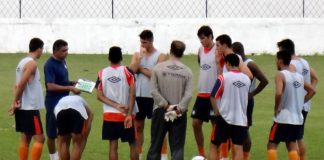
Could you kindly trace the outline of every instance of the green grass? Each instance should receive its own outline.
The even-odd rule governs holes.
[[[266,159],[266,147],[269,131],[272,124],[272,119],[274,103],[274,75],[276,72],[275,61],[275,57],[270,55],[263,55],[261,56],[251,56],[255,61],[266,74],[270,82],[263,92],[258,95],[255,99],[254,120],[254,125],[250,130],[253,142],[251,156],[252,160]],[[15,76],[15,68],[18,62],[26,54],[0,54],[0,62],[1,66],[0,71],[0,82],[1,86],[0,91],[1,98],[0,103],[0,136],[1,140],[0,147],[0,160],[17,159],[17,147],[19,142],[20,134],[15,132],[14,123],[14,118],[8,115],[7,111],[12,101],[12,89]],[[317,88],[317,94],[312,101],[312,108],[307,120],[305,135],[305,141],[308,148],[307,153],[309,160],[320,160],[324,155],[323,149],[320,147],[323,143],[324,127],[322,119],[324,112],[320,100],[323,96],[324,87],[320,83],[324,81],[324,74],[321,69],[324,67],[324,56],[307,56],[306,58],[317,72],[319,77],[319,84]],[[101,141],[102,109],[102,105],[96,98],[95,93],[91,94],[83,93],[82,96],[87,100],[95,114],[92,130],[89,137],[87,146],[83,155],[83,159],[87,160],[98,159],[107,159],[108,155],[108,141]],[[102,68],[108,65],[106,55],[69,55],[67,61],[71,80],[79,78],[86,78],[95,81],[97,77],[97,71]],[[185,149],[185,159],[189,160],[192,156],[197,155],[197,151],[192,128],[190,114],[188,114],[187,133]],[[194,75],[194,85],[193,98],[190,104],[189,110],[191,112],[197,90],[198,65],[195,54],[183,57],[183,62],[189,66],[192,70]],[[129,154],[128,145],[125,143],[120,143],[119,148],[119,159],[123,160],[128,159]],[[146,139],[145,137],[144,153],[143,157],[145,157],[150,143],[150,121],[147,121],[145,131]],[[211,130],[210,124],[204,124],[203,128],[205,137],[205,147],[208,152],[210,134]],[[50,55],[45,53],[38,62],[39,69],[42,74],[42,83],[44,83],[43,78],[43,67],[44,63]],[[278,149],[278,159],[287,159],[287,152],[283,143]],[[49,159],[46,145],[44,145],[42,159]],[[124,55],[124,64],[129,64],[131,55]],[[41,110],[42,116],[43,128],[45,123],[44,116],[45,110]]]

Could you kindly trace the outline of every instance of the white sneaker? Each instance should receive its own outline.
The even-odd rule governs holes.
[[[191,159],[192,160],[206,160],[205,157],[198,155],[200,156],[196,156]]]

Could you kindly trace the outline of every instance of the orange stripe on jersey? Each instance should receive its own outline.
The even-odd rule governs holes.
[[[102,85],[102,70],[100,70],[98,71],[98,75],[99,81],[100,81],[98,86],[98,90],[101,91],[103,90]]]
[[[208,54],[209,52],[213,47],[213,45],[211,48],[203,47],[203,50],[204,54]]]
[[[215,140],[216,127],[216,123],[213,127],[211,135],[211,139],[212,141]]]
[[[278,124],[276,123],[275,122],[271,129],[270,135],[269,136],[269,140],[273,141],[275,136],[275,134],[277,130]]]
[[[37,135],[41,134],[41,126],[39,120],[37,116],[34,116],[34,120],[35,132],[36,136]]]
[[[220,80],[221,84],[215,95],[216,100],[217,99],[221,97],[223,93],[224,87],[224,79],[223,75],[219,75],[218,78]]]
[[[124,70],[128,84],[129,86],[133,86],[135,82],[134,77],[128,70],[125,66],[124,69]]]
[[[196,96],[204,98],[209,98],[210,97],[210,93],[198,93],[198,95]]]
[[[105,112],[103,115],[103,119],[104,121],[115,122],[124,122],[126,117],[123,113],[117,113]],[[135,116],[133,114],[132,116],[133,120]]]

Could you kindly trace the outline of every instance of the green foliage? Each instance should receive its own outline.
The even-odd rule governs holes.
[[[263,92],[255,97],[254,120],[253,125],[250,131],[252,139],[252,143],[251,159],[256,160],[265,159],[266,155],[266,146],[272,121],[274,102],[274,75],[276,72],[275,57],[267,54],[260,56],[251,56],[267,76],[270,82]],[[19,142],[20,134],[15,132],[14,123],[14,117],[10,116],[7,111],[12,101],[12,90],[15,78],[15,68],[18,62],[26,54],[0,54],[0,62],[1,66],[0,71],[0,83],[2,86],[0,90],[1,99],[0,104],[0,134],[1,140],[0,149],[0,160],[14,159],[18,159],[17,153],[17,149]],[[324,153],[320,147],[323,143],[324,127],[322,120],[324,113],[320,100],[323,96],[324,89],[322,85],[324,74],[320,68],[323,68],[324,56],[306,56],[305,58],[309,61],[312,67],[317,71],[319,79],[319,84],[317,88],[317,93],[312,102],[312,108],[307,120],[305,135],[305,142],[308,148],[307,151],[308,159],[314,160],[324,158]],[[101,140],[102,114],[102,104],[97,100],[95,92],[91,94],[85,93],[81,94],[89,103],[95,115],[92,128],[85,151],[82,158],[86,160],[97,159],[107,159],[109,146],[108,141]],[[98,55],[69,55],[67,61],[69,69],[70,79],[75,80],[79,78],[85,78],[96,82],[98,69],[108,66],[107,55]],[[194,103],[197,90],[197,81],[199,72],[199,68],[197,62],[196,55],[188,55],[183,57],[183,62],[192,69],[194,77],[194,88],[193,97],[191,101],[188,116],[186,144],[185,147],[185,159],[189,159],[198,154],[191,124],[190,112]],[[119,159],[123,160],[128,159],[129,153],[128,143],[119,143]],[[150,142],[150,121],[146,121],[145,134],[145,144],[143,148],[144,156],[145,158]],[[203,127],[205,138],[205,148],[208,153],[209,140],[211,131],[211,125],[205,123]],[[45,54],[38,60],[38,64],[42,78],[42,83],[44,83],[43,68],[44,63],[51,54]],[[278,149],[278,155],[279,159],[287,159],[287,152],[283,143]],[[49,159],[46,145],[44,145],[42,159]],[[125,55],[123,63],[130,64],[131,55]],[[45,109],[41,111],[42,115],[43,128],[45,128]]]

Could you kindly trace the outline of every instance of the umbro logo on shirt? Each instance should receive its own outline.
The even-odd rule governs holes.
[[[242,82],[240,81],[237,81],[233,82],[233,85],[239,88],[244,87],[246,85]]]
[[[307,69],[303,69],[302,74],[302,75],[306,75],[309,71]]]
[[[207,64],[203,64],[205,65],[201,65],[200,68],[204,70],[207,70],[211,68],[211,66]]]
[[[295,88],[297,88],[301,87],[301,83],[297,82],[299,81],[294,81],[293,84]]]
[[[114,76],[113,77],[109,77],[107,80],[113,83],[116,83],[122,80],[118,77]]]
[[[182,67],[175,65],[171,65],[169,66],[166,67],[173,70],[177,70],[184,69]]]

